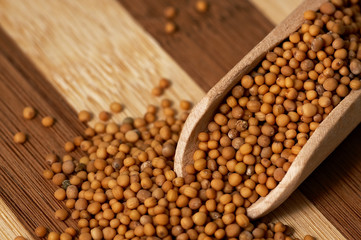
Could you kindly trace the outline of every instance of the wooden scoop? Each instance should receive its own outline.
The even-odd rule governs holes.
[[[286,200],[291,194],[311,173],[346,137],[361,121],[361,89],[350,93],[329,115],[320,125],[299,153],[285,176],[275,189],[270,192],[266,197],[262,197],[255,202],[247,211],[248,216],[253,219],[258,218],[268,213],[276,208]],[[174,168],[178,176],[185,176],[184,167],[193,162],[192,156],[197,147],[197,136],[199,132],[206,130],[208,124],[213,117],[220,104],[233,87],[238,83],[243,75],[247,74],[263,59],[267,52],[277,45],[300,27],[303,21],[303,13],[307,10],[317,10],[326,0],[306,0],[292,13],[254,48],[230,71],[221,79],[193,109],[184,126],[176,151]]]

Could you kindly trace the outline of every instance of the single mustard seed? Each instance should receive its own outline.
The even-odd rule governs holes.
[[[47,240],[60,240],[60,234],[56,232],[53,232],[53,231],[49,233],[47,237]]]
[[[47,229],[43,226],[38,226],[35,230],[35,234],[36,236],[41,238],[46,236],[47,232]]]
[[[109,113],[105,111],[101,111],[99,114],[99,119],[102,121],[108,121],[110,117],[110,114]]]
[[[185,100],[181,100],[180,103],[180,108],[185,111],[186,111],[190,110],[191,106],[191,103],[189,101]]]
[[[75,148],[75,146],[73,142],[68,141],[68,143],[67,141],[64,145],[64,149],[66,152],[70,152],[74,150]]]
[[[161,78],[159,81],[159,87],[163,89],[169,88],[171,83],[170,82],[169,80],[165,78]]]
[[[196,9],[199,13],[203,13],[207,12],[207,11],[209,7],[208,3],[206,1],[202,0],[198,0],[196,3],[195,7]]]
[[[59,220],[63,221],[69,216],[68,212],[64,209],[60,209],[56,211],[55,214],[55,218]]]
[[[83,110],[78,113],[78,117],[79,121],[83,122],[87,122],[91,120],[91,115],[88,111],[84,110]]]
[[[47,117],[42,118],[41,122],[44,127],[51,127],[54,123],[54,118],[50,116],[45,116]]]
[[[157,97],[162,95],[163,93],[163,88],[159,87],[154,87],[151,92],[151,93],[153,96],[157,96]]]
[[[26,238],[22,236],[18,236],[13,239],[15,240],[26,240]]]
[[[175,23],[170,21],[168,21],[165,25],[164,29],[167,34],[173,34],[177,29],[177,27]]]
[[[116,113],[118,113],[122,111],[123,110],[123,106],[119,103],[117,102],[113,102],[110,104],[110,108],[111,112]]]
[[[70,234],[66,233],[61,233],[60,238],[59,240],[72,240],[73,238]]]
[[[169,6],[165,8],[163,13],[165,18],[170,19],[174,18],[175,17],[177,13],[176,8],[172,6]]]
[[[13,138],[14,142],[16,143],[23,144],[27,139],[26,135],[24,134],[26,133],[20,132],[19,132],[15,134]]]
[[[35,109],[33,107],[29,106],[27,108],[26,106],[23,110],[23,117],[28,120],[33,119],[35,117],[36,113]]]

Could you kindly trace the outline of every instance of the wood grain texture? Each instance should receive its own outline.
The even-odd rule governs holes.
[[[6,9],[6,11],[0,11],[0,24],[21,47],[26,55],[30,56],[36,65],[45,76],[64,96],[66,100],[72,104],[76,111],[89,109],[96,114],[102,110],[109,109],[109,104],[113,101],[118,101],[127,106],[122,114],[117,115],[114,119],[119,120],[127,116],[138,116],[144,113],[148,104],[160,102],[151,95],[151,89],[158,84],[160,77],[170,78],[173,82],[172,88],[165,92],[164,96],[173,100],[185,99],[197,102],[204,93],[200,88],[160,47],[129,15],[117,1],[107,0],[105,4],[98,0],[58,1],[37,0],[33,1],[2,1],[0,3],[0,9]]]
[[[282,22],[288,14],[292,11],[304,1],[302,0],[293,0],[289,1],[281,0],[249,0],[254,6],[258,8],[258,10],[264,14],[274,25],[276,25]]]
[[[360,202],[361,198],[361,156],[360,152],[361,142],[361,123],[342,143],[316,170],[300,187],[301,192],[322,212],[324,216],[332,222],[341,232],[347,239],[361,239],[361,231],[360,227],[361,219],[361,206]],[[361,111],[361,105],[358,110]]]
[[[167,0],[158,1],[138,0],[118,0],[134,17],[161,45],[175,60],[203,89],[207,91],[247,53],[253,47],[270,31],[273,27],[262,14],[247,1],[221,0],[209,0],[209,11],[203,14],[198,13],[195,9],[195,5],[196,1],[186,0],[179,1]],[[179,26],[179,31],[170,36],[164,32],[164,27],[166,20],[163,16],[163,9],[168,6],[175,6],[178,10],[178,14],[174,21]]]
[[[134,20],[130,18],[123,8],[112,1],[106,1],[101,4],[97,1],[76,2],[64,1],[32,1],[32,5],[24,1],[18,2],[10,1],[0,1],[0,23],[26,54],[25,56],[13,50],[9,51],[14,55],[10,63],[16,62],[21,63],[29,57],[52,84],[62,93],[63,97],[59,97],[55,92],[47,101],[56,101],[61,106],[66,100],[76,109],[88,107],[98,111],[109,104],[109,99],[127,99],[126,104],[128,108],[126,115],[138,115],[145,107],[145,100],[137,104],[137,108],[130,108],[128,104],[135,104],[132,95],[128,92],[112,89],[120,83],[112,83],[110,79],[133,81],[133,88],[143,89],[143,85],[139,81],[143,75],[154,77],[151,84],[145,85],[148,87],[157,82],[160,75],[164,76],[168,73],[175,83],[187,85],[186,89],[181,88],[174,99],[193,91],[194,82],[188,83],[183,76],[187,76],[147,33],[142,30]],[[291,209],[298,214],[286,219],[288,224],[298,226],[298,236],[303,236],[310,227],[320,234],[314,234],[323,240],[325,235],[330,239],[344,239],[326,218],[303,197],[298,201],[289,200],[280,208],[275,213],[278,219],[283,217],[278,211],[287,211]],[[29,74],[25,76],[31,86],[43,86],[46,90],[48,85],[42,76],[37,74],[32,78],[28,70],[22,70]],[[104,96],[94,99],[96,91],[91,93],[88,97],[80,96],[74,96],[90,86],[94,88],[104,88],[104,76],[107,80],[106,87],[100,92]],[[145,47],[149,54],[145,57],[136,49],[140,43],[136,38],[146,39]],[[128,67],[115,74],[104,74],[114,70],[119,65]],[[118,46],[114,50],[103,57],[102,52],[114,46]],[[29,230],[35,222],[28,223],[26,218],[22,222]],[[68,122],[65,129],[73,131],[72,123]],[[83,38],[84,34],[90,34],[92,39]],[[13,230],[4,228],[0,230],[7,233]],[[248,41],[255,44],[251,36],[247,36]],[[205,92],[200,91],[198,99],[203,96]],[[39,128],[39,124],[33,124],[33,129]],[[55,148],[60,151],[62,142]],[[10,232],[5,239],[12,239]],[[69,50],[64,47],[73,44]],[[55,221],[50,215],[48,221]],[[48,96],[42,91],[40,96]],[[61,111],[69,111],[60,106]],[[220,44],[229,44],[226,40]],[[147,92],[142,91],[147,99]],[[241,14],[250,10],[244,9]],[[25,61],[24,66],[31,64]],[[307,219],[298,220],[302,216]],[[118,37],[118,32],[124,35]],[[91,48],[101,48],[97,51]],[[106,66],[104,71],[100,66]],[[123,74],[121,79],[117,74]],[[168,95],[174,94],[169,90]],[[28,36],[33,33],[37,36]],[[174,87],[172,91],[179,90]],[[20,218],[22,214],[16,213]],[[167,39],[172,42],[172,37]],[[82,53],[86,56],[79,57]],[[112,25],[110,31],[108,25]],[[8,48],[5,44],[2,48]],[[128,68],[128,72],[122,73]],[[12,209],[15,213],[18,209]],[[68,110],[73,114],[72,109]],[[204,60],[200,58],[200,63]],[[228,70],[224,68],[224,73]],[[316,220],[318,224],[314,226]],[[7,201],[12,199],[3,199]]]
[[[1,91],[0,98],[0,183],[0,204],[6,203],[4,207],[0,205],[1,215],[6,216],[3,221],[0,217],[0,231],[3,239],[13,239],[15,233],[30,237],[37,226],[42,225],[59,232],[68,225],[75,226],[75,222],[68,220],[64,223],[54,220],[54,211],[65,206],[53,197],[55,186],[41,176],[43,170],[47,168],[44,158],[50,152],[65,154],[62,146],[68,140],[79,134],[85,126],[77,121],[76,114],[50,84],[44,78],[4,33],[0,30],[0,87]],[[29,104],[38,110],[36,118],[30,121],[23,119],[22,114],[22,109]],[[13,135],[20,130],[28,134],[28,141],[22,145],[13,143]],[[42,127],[40,119],[48,114],[56,118],[55,126],[49,128]]]

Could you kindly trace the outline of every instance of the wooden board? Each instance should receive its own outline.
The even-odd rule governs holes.
[[[138,116],[143,112],[148,102],[160,102],[150,96],[149,89],[157,83],[160,77],[167,77],[173,80],[173,88],[165,94],[174,100],[185,99],[196,101],[253,46],[272,29],[272,23],[253,5],[246,1],[228,0],[211,2],[210,12],[199,16],[194,10],[194,1],[186,1],[106,0],[48,1],[44,0],[24,1],[0,0],[0,85],[1,92],[7,93],[0,96],[0,130],[0,239],[11,239],[18,234],[23,234],[34,240],[33,229],[40,223],[59,231],[66,226],[53,219],[52,212],[60,205],[51,195],[52,185],[39,175],[44,166],[43,156],[50,151],[63,153],[62,144],[80,132],[86,126],[76,123],[75,110],[88,109],[97,112],[108,107],[109,103],[115,99],[125,104],[126,110],[114,119],[119,120],[126,116]],[[310,233],[321,239],[361,239],[360,195],[361,161],[359,152],[361,127],[359,126],[345,141],[286,203],[269,217],[282,220],[295,227],[297,237]],[[183,11],[176,20],[179,25],[180,31],[171,37],[163,33],[164,21],[162,14],[164,6],[173,4]],[[22,107],[29,104],[36,106],[39,110],[39,117],[29,123],[21,118]],[[27,131],[31,138],[24,146],[13,145],[12,134],[19,129]],[[40,124],[40,117],[50,113],[58,119],[56,125],[50,129],[44,129]],[[268,12],[277,12],[277,5],[262,9]],[[9,161],[15,162],[18,168],[9,167]],[[278,12],[284,19],[287,10]],[[230,51],[235,44],[237,51]],[[65,224],[74,225],[69,219]],[[19,170],[27,173],[20,175]]]

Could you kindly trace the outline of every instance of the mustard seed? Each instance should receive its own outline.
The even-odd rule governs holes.
[[[17,143],[21,144],[25,143],[25,142],[27,139],[26,135],[22,132],[19,132],[15,134],[13,138],[14,142]]]
[[[68,212],[64,209],[60,209],[56,211],[55,214],[55,218],[59,220],[63,221],[69,216]]]
[[[100,120],[105,122],[109,120],[110,116],[110,114],[109,113],[105,111],[101,111],[99,114],[99,118]]]
[[[111,112],[116,113],[118,113],[122,111],[123,110],[123,106],[119,103],[117,102],[113,102],[110,104],[110,108]]]
[[[35,117],[36,113],[35,109],[33,107],[29,106],[28,106],[24,108],[23,111],[23,117],[28,120],[33,119]]]
[[[43,226],[38,226],[35,230],[35,234],[36,236],[41,238],[46,236],[47,232],[47,229]]]
[[[177,27],[175,23],[173,22],[168,21],[165,25],[164,29],[167,34],[173,34],[177,29]],[[152,92],[153,95],[155,96],[159,96],[162,94],[157,92],[159,92],[159,90],[155,88],[154,88]]]
[[[83,110],[78,113],[78,117],[79,121],[83,122],[87,122],[91,120],[91,115],[88,111],[84,110]]]
[[[208,11],[208,7],[209,7],[207,2],[203,0],[199,0],[196,2],[196,6],[195,6],[197,11],[201,13],[204,13]]]
[[[15,240],[26,240],[26,238],[22,236],[18,236],[13,239]]]
[[[165,8],[163,12],[163,13],[165,17],[165,18],[170,19],[174,18],[175,17],[177,13],[176,8],[172,6],[169,6]]]
[[[60,240],[60,234],[56,232],[53,232],[53,231],[49,233],[47,237],[48,240]]]
[[[357,90],[361,88],[361,81],[358,79],[353,79],[349,84],[351,89],[353,90]]]
[[[151,92],[153,96],[157,96],[157,97],[162,95],[163,93],[163,88],[159,87],[154,87]]]
[[[51,116],[47,116],[43,118],[42,118],[41,122],[44,127],[50,127],[54,124],[54,120]]]

